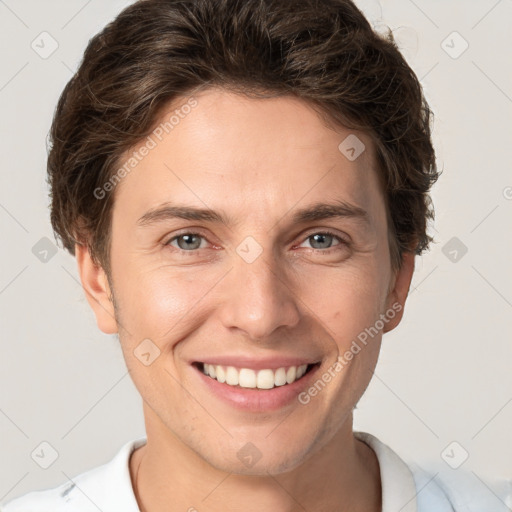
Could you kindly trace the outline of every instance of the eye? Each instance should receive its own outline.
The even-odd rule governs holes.
[[[337,246],[349,245],[346,241],[339,236],[327,231],[323,232],[319,232],[309,235],[303,243],[309,242],[312,248],[316,250],[323,250],[323,252],[330,252],[327,250]]]
[[[204,237],[197,233],[183,233],[172,238],[164,245],[170,245],[173,247],[186,251],[190,251],[202,248],[205,246],[201,246],[201,240],[207,241]],[[172,243],[177,242],[177,246]]]
[[[330,252],[330,249],[335,250],[336,247],[341,248],[349,245],[348,242],[338,235],[328,231],[323,231],[310,234],[299,247],[302,247],[304,243],[309,242],[312,249],[316,251],[326,252]],[[193,232],[186,232],[175,236],[168,240],[164,245],[173,247],[181,251],[190,252],[205,248],[208,243],[207,239],[199,233]]]

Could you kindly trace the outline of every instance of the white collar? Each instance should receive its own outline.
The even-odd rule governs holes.
[[[147,437],[142,437],[124,444],[113,458],[107,463],[80,474],[57,487],[41,491],[33,491],[2,505],[2,512],[63,512],[73,509],[82,512],[140,512],[135,496],[131,481],[129,462],[132,452],[147,442]],[[437,485],[429,475],[418,468],[413,474],[407,465],[393,450],[369,433],[354,431],[354,436],[369,445],[376,455],[379,463],[382,492],[382,512],[452,512],[453,509],[446,495]]]

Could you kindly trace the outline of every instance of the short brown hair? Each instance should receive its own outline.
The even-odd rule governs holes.
[[[128,7],[89,42],[78,70],[66,86],[59,100],[51,127],[48,177],[51,190],[51,223],[64,248],[74,254],[74,243],[87,244],[94,260],[109,273],[110,235],[114,190],[98,200],[93,192],[111,179],[123,154],[150,133],[163,108],[176,99],[213,85],[254,97],[295,96],[311,104],[333,124],[361,130],[369,134],[374,142],[387,209],[391,260],[394,269],[400,268],[403,251],[420,253],[434,240],[426,232],[428,218],[435,218],[428,191],[438,177],[430,128],[432,113],[423,95],[420,82],[399,51],[390,30],[385,36],[375,32],[364,16],[350,0],[141,0]]]

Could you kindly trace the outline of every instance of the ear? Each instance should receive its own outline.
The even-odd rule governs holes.
[[[403,316],[406,301],[414,270],[415,260],[415,256],[414,252],[404,252],[402,256],[402,264],[399,270],[396,271],[393,284],[386,301],[386,311],[393,310],[396,314],[386,322],[383,332],[385,333],[394,329],[400,322]]]
[[[111,292],[106,274],[102,267],[95,264],[86,245],[75,244],[75,253],[81,282],[88,301],[95,315],[99,329],[106,334],[114,334],[118,332]]]

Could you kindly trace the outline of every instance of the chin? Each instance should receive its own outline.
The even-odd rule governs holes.
[[[203,459],[215,468],[225,472],[249,476],[267,476],[271,474],[275,475],[291,471],[302,464],[308,457],[311,452],[311,446],[306,444],[302,440],[295,449],[288,444],[290,440],[285,440],[288,445],[286,451],[282,449],[284,441],[276,437],[276,444],[263,441],[234,441],[232,446],[220,447],[219,451],[206,455],[202,455]]]

